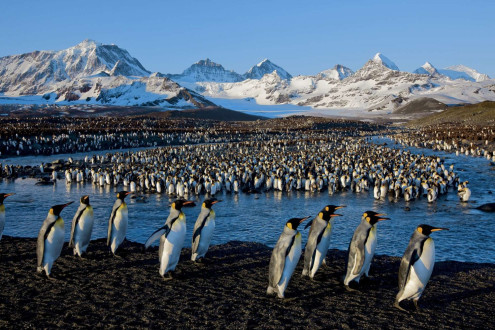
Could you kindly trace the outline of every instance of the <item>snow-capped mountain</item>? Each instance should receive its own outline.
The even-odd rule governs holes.
[[[380,53],[378,53],[373,57],[372,61],[376,63],[381,64],[386,67],[392,70],[399,71],[399,69],[396,64],[389,59],[387,57]]]
[[[440,73],[452,79],[462,79],[479,82],[491,79],[488,75],[480,73],[474,69],[468,67],[463,65],[453,65],[455,66],[450,66],[444,69],[439,70]]]
[[[214,62],[207,58],[207,59],[198,61],[185,70],[184,70],[182,74],[166,74],[165,76],[177,81],[182,82],[201,82],[205,81],[220,82],[236,82],[244,80],[242,76],[232,70],[227,70],[221,65]]]
[[[261,79],[264,75],[273,73],[275,71],[281,79],[289,80],[293,77],[289,73],[282,68],[273,63],[269,59],[265,59],[259,63],[248,70],[243,76],[246,79]]]
[[[426,61],[424,65],[414,71],[413,72],[413,73],[420,74],[424,74],[432,76],[438,76],[439,74],[438,70],[432,64]]]
[[[325,79],[342,80],[354,74],[354,73],[351,69],[339,64],[338,64],[333,67],[333,68],[322,71],[316,75],[320,79]]]
[[[156,76],[148,77],[150,72],[144,68],[138,60],[133,57],[125,50],[115,45],[106,45],[90,40],[85,40],[75,46],[61,51],[39,51],[18,55],[8,56],[0,58],[0,94],[0,103],[30,102],[39,103],[67,102],[88,104],[137,105],[161,105],[175,107],[195,107],[199,105],[213,105],[197,93],[189,91],[167,78]]]

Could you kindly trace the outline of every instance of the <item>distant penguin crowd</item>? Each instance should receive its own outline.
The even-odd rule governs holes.
[[[399,291],[393,306],[405,310],[399,303],[404,300],[412,300],[418,310],[418,302],[432,273],[435,261],[435,244],[430,236],[432,232],[449,229],[420,224],[412,235],[400,265],[399,274]],[[268,272],[268,286],[266,293],[270,295],[274,294],[281,298],[285,298],[285,291],[302,254],[303,248],[301,235],[297,228],[311,216],[292,218],[287,221],[271,255]],[[169,214],[163,226],[153,232],[144,244],[146,250],[154,241],[159,240],[159,273],[165,281],[173,280],[173,273],[178,265],[186,234],[186,216],[182,211],[182,207],[195,207],[195,202],[183,199],[177,199],[171,205]],[[377,245],[376,224],[390,219],[375,211],[365,211],[362,216],[361,221],[355,231],[349,244],[346,271],[343,277],[343,285],[350,291],[355,291],[350,286],[353,281],[359,283],[362,276],[368,277],[372,261]],[[336,212],[346,206],[326,205],[304,228],[310,227],[308,238],[304,250],[304,262],[302,275],[313,279],[320,267],[325,264],[335,219],[343,215]],[[53,263],[59,258],[64,245],[65,227],[61,212],[73,201],[51,207],[39,231],[36,248],[37,262],[37,271],[45,274],[50,280]],[[212,207],[221,201],[214,198],[208,198],[203,201],[199,215],[195,223],[192,238],[191,261],[202,262],[209,248],[215,227],[215,212]],[[93,209],[88,195],[80,197],[80,204],[72,220],[69,247],[73,249],[74,255],[83,256],[89,246],[94,220]],[[112,208],[108,224],[107,245],[110,253],[116,255],[119,248],[125,239],[128,225],[128,210],[125,199],[131,192],[121,191],[116,194],[116,200]],[[13,194],[0,193],[0,240],[5,222],[5,213],[4,200]]]

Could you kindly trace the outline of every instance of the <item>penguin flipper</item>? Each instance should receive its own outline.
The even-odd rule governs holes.
[[[354,245],[355,251],[356,252],[354,256],[355,260],[356,267],[354,267],[353,275],[358,275],[363,267],[365,259],[365,248],[370,232],[371,228],[366,232],[366,236],[364,240],[362,239],[358,239],[358,243]]]
[[[409,259],[409,263],[407,259],[403,259],[401,262],[399,270],[399,289],[402,290],[404,289],[408,280],[411,268],[412,268],[417,260],[419,260],[420,256],[420,250],[419,252],[417,248],[412,251],[411,257]]]
[[[275,289],[282,277],[283,272],[285,267],[285,263],[287,255],[289,254],[294,242],[295,237],[294,235],[290,241],[279,241],[273,250],[272,255],[269,266],[270,281],[270,285]]]
[[[42,270],[43,258],[44,254],[45,240],[49,233],[50,233],[51,229],[55,223],[55,222],[51,223],[47,223],[46,219],[42,226],[38,235],[37,242],[37,246],[36,250],[37,254],[37,268],[39,272],[41,268]]]
[[[167,236],[171,229],[170,228],[168,225],[164,225],[164,226],[155,231],[147,240],[145,243],[145,249],[149,248],[149,247],[152,243],[158,239],[163,235]]]
[[[71,230],[69,242],[69,247],[74,247],[74,237],[75,229],[83,213],[86,208],[86,206],[85,205],[82,209],[81,206],[77,211],[72,221],[71,228]]]
[[[107,246],[110,246],[110,243],[112,231],[112,227],[114,220],[116,216],[116,213],[119,208],[122,204],[122,202],[120,199],[116,199],[118,200],[114,203],[112,210],[109,220],[108,224],[107,239]]]

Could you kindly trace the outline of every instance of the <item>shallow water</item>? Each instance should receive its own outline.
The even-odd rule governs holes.
[[[433,154],[444,157],[446,165],[453,164],[462,181],[469,180],[472,192],[471,201],[467,203],[460,203],[454,191],[442,196],[434,203],[428,204],[425,198],[410,202],[375,201],[371,191],[357,194],[350,192],[339,193],[329,196],[327,192],[319,193],[294,192],[288,193],[272,192],[248,195],[220,194],[215,196],[224,201],[214,206],[217,215],[216,226],[212,244],[221,244],[232,240],[253,241],[273,246],[276,242],[285,222],[292,217],[314,216],[325,204],[348,205],[338,212],[344,216],[336,218],[330,248],[346,250],[363,212],[367,210],[375,210],[386,214],[393,220],[381,222],[377,225],[378,239],[377,254],[401,256],[407,246],[410,237],[417,225],[423,223],[451,229],[431,234],[436,243],[436,260],[451,260],[495,263],[494,235],[495,231],[495,214],[482,212],[472,208],[495,200],[495,195],[487,192],[495,190],[495,168],[485,159],[462,156],[423,149],[407,148],[416,153]],[[124,187],[97,187],[90,184],[78,184],[66,185],[65,180],[59,180],[55,186],[36,186],[36,179],[18,179],[14,181],[0,181],[0,192],[14,192],[18,194],[5,200],[7,219],[4,234],[13,236],[36,237],[50,206],[71,201],[77,201],[62,212],[66,225],[66,241],[69,237],[71,220],[78,206],[79,197],[88,194],[95,211],[95,225],[92,238],[106,237],[107,223],[115,197],[115,193]],[[128,197],[129,215],[128,239],[143,243],[154,230],[162,226],[168,214],[171,201],[166,195],[149,194],[145,204]],[[204,195],[197,200],[197,207],[184,209],[187,219],[186,246],[190,246],[192,231]],[[309,230],[301,227],[304,245]],[[374,142],[392,144],[389,139],[378,139]]]

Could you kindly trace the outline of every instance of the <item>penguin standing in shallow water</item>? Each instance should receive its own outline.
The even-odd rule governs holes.
[[[170,273],[174,271],[179,260],[181,251],[184,243],[186,232],[186,216],[181,210],[183,206],[195,206],[193,201],[177,200],[171,204],[170,213],[166,221],[164,226],[155,231],[148,239],[145,244],[145,249],[149,247],[156,239],[160,238],[159,253],[160,268],[159,271],[160,275],[166,280],[172,280],[172,274]],[[167,273],[168,277],[164,277]]]
[[[333,213],[338,209],[345,207],[346,206],[341,206],[327,205],[311,222],[307,224],[305,228],[311,225],[307,242],[304,254],[304,266],[302,274],[304,276],[309,276],[312,280],[316,272],[324,261],[329,247],[334,217],[342,215]]]
[[[208,199],[203,202],[202,206],[201,211],[196,221],[193,232],[192,241],[192,252],[191,261],[197,261],[203,258],[208,250],[211,240],[215,226],[215,213],[212,208],[214,204],[220,202],[220,200],[212,199]]]
[[[275,246],[271,256],[269,267],[269,285],[267,289],[267,294],[271,294],[276,293],[279,298],[284,298],[284,293],[287,286],[300,258],[302,252],[301,235],[299,231],[297,231],[298,225],[310,217],[306,217],[304,218],[293,218],[287,221],[286,225]]]
[[[51,270],[53,263],[60,255],[63,246],[65,233],[64,222],[60,214],[65,207],[73,203],[74,202],[68,202],[70,203],[53,206],[50,210],[39,232],[37,242],[37,271],[41,273],[44,269],[48,278],[50,278]]]
[[[86,195],[80,198],[80,205],[72,221],[71,231],[69,243],[69,247],[72,247],[74,255],[78,254],[80,258],[86,251],[90,241],[94,220],[93,209],[89,201],[89,196]]]
[[[8,194],[4,193],[0,193],[0,241],[2,239],[5,223],[5,207],[3,203],[5,199],[6,198],[15,194],[13,193]]]
[[[435,247],[433,239],[428,236],[433,232],[443,230],[448,230],[448,228],[439,228],[423,224],[418,226],[411,237],[409,244],[401,261],[399,272],[399,289],[394,306],[399,309],[404,310],[399,304],[402,300],[413,300],[416,309],[419,310],[418,301],[423,292],[432,273],[435,261]]]
[[[127,205],[124,200],[131,192],[122,191],[117,194],[117,199],[114,204],[112,210],[109,220],[108,224],[107,241],[107,246],[109,246],[112,253],[115,255],[118,248],[124,240],[126,236],[127,227],[128,223],[128,210]]]
[[[363,214],[361,222],[356,229],[354,233],[348,249],[347,264],[347,272],[344,280],[344,284],[347,288],[352,280],[359,282],[361,277],[364,273],[368,278],[368,273],[370,268],[371,262],[375,252],[377,242],[376,231],[376,225],[379,221],[388,220],[390,218],[384,218],[384,214],[379,214],[373,211],[367,211]]]

